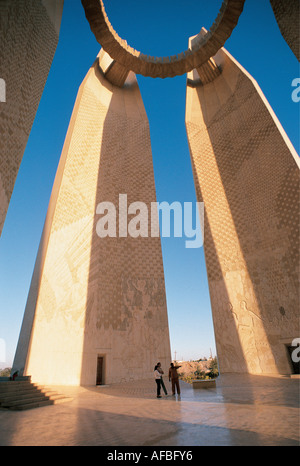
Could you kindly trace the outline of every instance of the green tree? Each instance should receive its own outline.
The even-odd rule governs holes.
[[[215,378],[219,376],[219,372],[218,367],[217,357],[214,357],[211,361],[210,365],[209,366],[209,372],[206,374],[210,377],[208,378]]]
[[[0,368],[0,377],[9,377],[11,373],[11,368],[7,368],[3,369],[1,370]]]
[[[205,377],[205,372],[202,370],[201,370],[199,366],[198,366],[197,370],[194,373],[194,377],[195,375],[196,379],[204,379]]]

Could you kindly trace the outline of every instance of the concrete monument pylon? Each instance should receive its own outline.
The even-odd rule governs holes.
[[[299,159],[297,154],[257,83],[223,47],[212,59],[209,72],[203,67],[188,74],[186,106],[186,126],[197,197],[205,205],[205,231],[204,246],[218,358],[221,372],[248,372],[254,374],[291,374],[291,363],[287,348],[299,334],[299,180]],[[190,38],[191,47],[197,38]]]
[[[1,0],[0,5],[0,80],[3,84],[3,93],[0,89],[0,126],[1,130],[0,149],[0,236],[2,231],[9,204],[23,155],[39,103],[42,95],[58,42],[63,9],[64,0]]]
[[[44,384],[91,385],[140,379],[153,375],[153,365],[158,361],[168,368],[171,358],[162,255],[159,237],[132,237],[127,234],[127,224],[118,223],[116,237],[98,237],[97,223],[101,217],[97,215],[97,206],[104,202],[117,207],[118,214],[128,206],[119,206],[119,194],[126,194],[128,205],[138,200],[149,206],[156,198],[148,120],[134,73],[130,73],[122,89],[114,86],[106,80],[99,64],[107,65],[108,56],[102,51],[88,73],[79,90],[58,168],[30,290],[13,368]]]

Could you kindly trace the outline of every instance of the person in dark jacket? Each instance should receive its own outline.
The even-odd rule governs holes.
[[[171,381],[172,387],[172,395],[175,395],[175,387],[177,391],[178,396],[179,394],[180,396],[180,390],[179,379],[177,371],[181,366],[175,366],[172,362],[169,369],[169,381]]]

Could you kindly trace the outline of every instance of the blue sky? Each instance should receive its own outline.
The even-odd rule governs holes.
[[[0,337],[6,341],[6,362],[0,365],[8,366],[12,363],[21,325],[35,260],[54,178],[78,88],[100,49],[89,28],[80,0],[65,0],[65,4],[59,44],[24,155],[0,241]],[[278,117],[295,148],[299,151],[299,104],[292,101],[292,80],[300,76],[298,62],[281,35],[268,0],[246,0],[244,11],[237,27],[226,44],[227,49],[257,81]],[[215,355],[215,345],[203,249],[185,249],[184,238],[162,238],[162,242],[172,353],[177,352],[177,358],[191,359],[209,355],[211,349]],[[149,118],[157,196],[158,201],[196,202],[184,121],[185,113],[186,75],[171,79],[154,79],[137,76],[145,107]],[[189,37],[198,33],[203,26],[209,29],[221,5],[221,0],[159,0],[144,1],[136,0],[105,0],[106,9],[112,25],[121,37],[126,39],[130,45],[147,54],[163,56],[178,53],[186,49]]]

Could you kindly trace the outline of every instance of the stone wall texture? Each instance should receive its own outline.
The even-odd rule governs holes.
[[[0,78],[5,81],[6,93],[6,102],[0,102],[0,234],[1,234],[12,192],[26,145],[55,52],[57,46],[63,7],[63,0],[0,0]]]
[[[162,255],[160,237],[119,237],[117,224],[117,237],[100,238],[95,231],[100,217],[96,212],[99,202],[112,202],[119,212],[119,194],[126,194],[128,206],[133,202],[142,201],[149,207],[156,198],[148,120],[134,73],[130,73],[123,88],[115,87],[104,78],[97,59],[89,71],[79,90],[57,173],[31,286],[14,364],[14,368],[32,376],[33,380],[48,384],[96,385],[97,356],[104,356],[104,384],[152,377],[155,364],[160,360],[163,368],[167,369],[171,359]],[[120,228],[127,228],[124,222]]]
[[[270,1],[274,14],[282,35],[299,61],[300,61],[300,4],[299,0],[270,0]]]
[[[255,80],[222,48],[213,59],[221,72],[212,82],[203,85],[196,71],[189,74],[187,86],[186,125],[198,201],[204,202],[205,214],[204,245],[218,357],[221,372],[247,372],[255,374],[278,373],[291,374],[291,366],[288,359],[286,345],[299,335],[299,161],[298,156]]]

